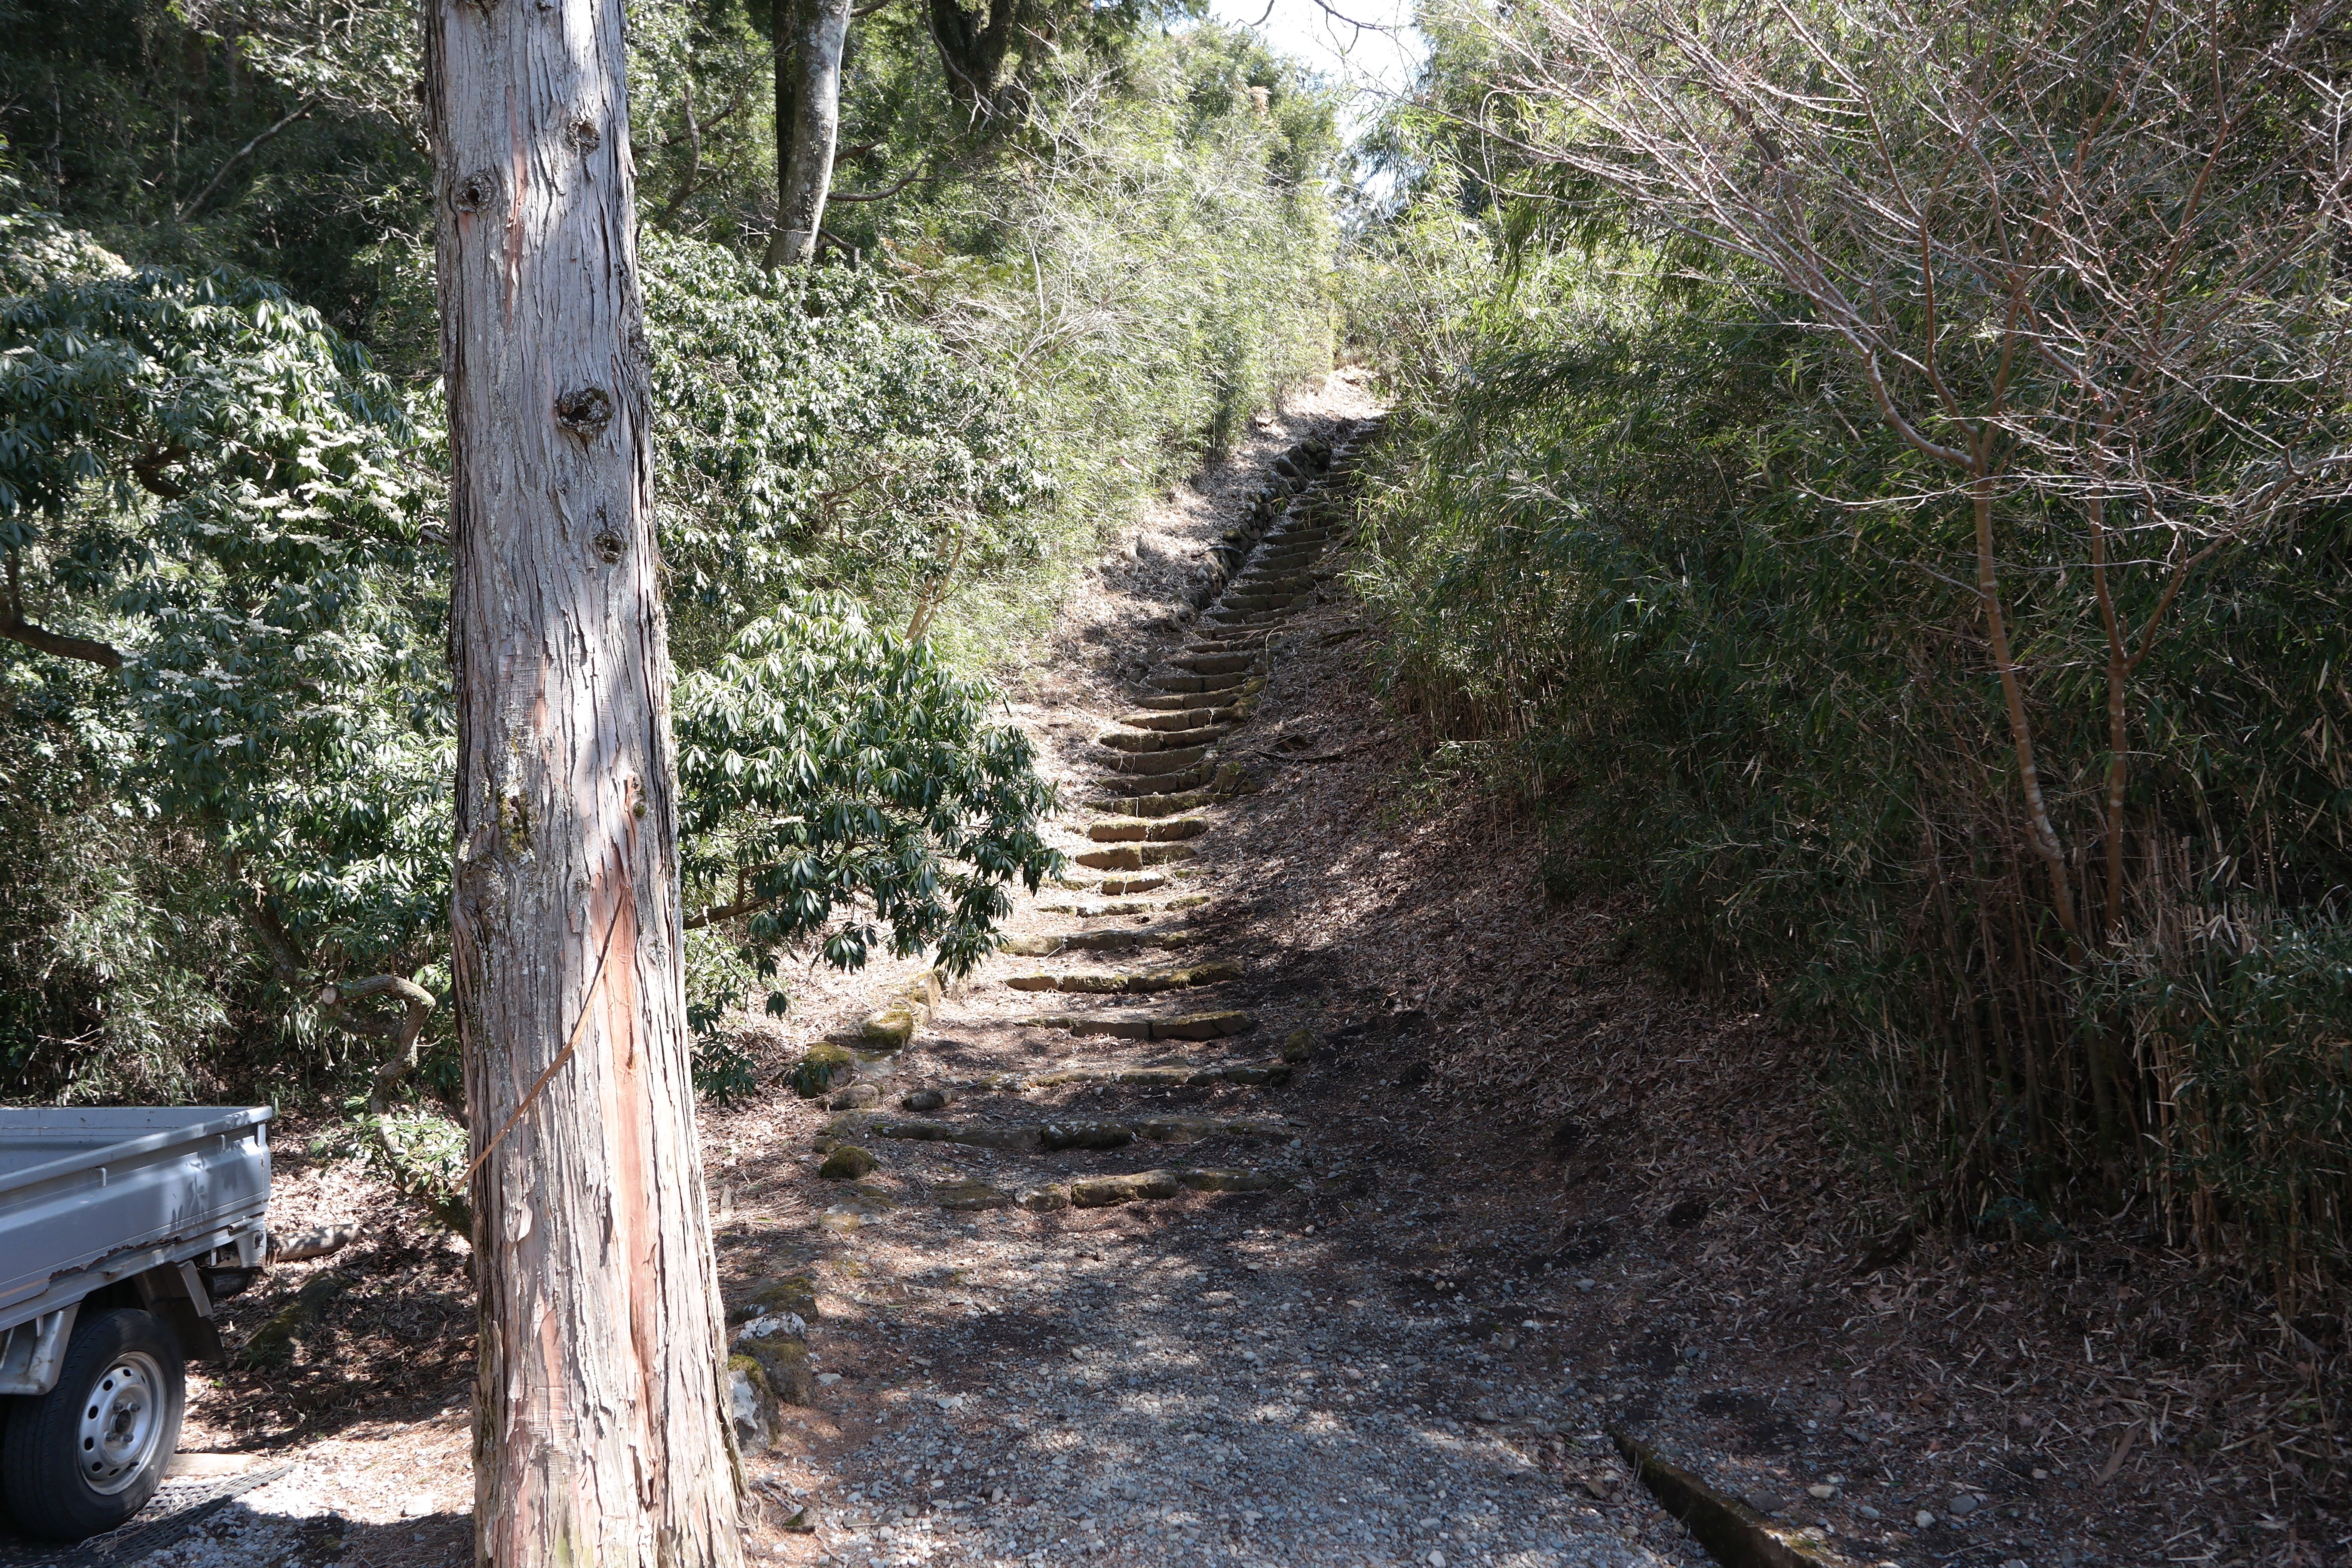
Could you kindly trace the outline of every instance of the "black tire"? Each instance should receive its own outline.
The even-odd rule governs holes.
[[[70,1336],[57,1384],[47,1395],[11,1400],[0,1455],[0,1489],[20,1531],[39,1538],[72,1542],[114,1528],[132,1518],[154,1494],[174,1449],[184,1407],[184,1363],[176,1337],[166,1323],[144,1310],[120,1308],[83,1319]]]

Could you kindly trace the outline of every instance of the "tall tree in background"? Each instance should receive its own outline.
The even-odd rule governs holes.
[[[768,267],[807,264],[814,260],[832,177],[839,130],[842,63],[851,15],[850,0],[778,0],[779,24],[776,28],[779,216],[765,258]]]
[[[731,1568],[740,1560],[733,1466],[720,1416],[720,1321],[697,1137],[683,994],[670,679],[655,545],[647,355],[637,272],[621,0],[544,0],[533,6],[434,0],[425,24],[445,374],[449,397],[454,562],[451,630],[459,743],[452,927],[455,980],[478,1171],[472,1192],[481,1305],[477,1424],[477,1542],[480,1559],[511,1568],[558,1563],[608,1568]]]

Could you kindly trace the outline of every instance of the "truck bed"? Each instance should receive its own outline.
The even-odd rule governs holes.
[[[268,1199],[270,1175],[266,1125],[273,1114],[267,1107],[0,1109],[0,1331],[127,1274],[226,1244],[236,1231],[258,1232]]]

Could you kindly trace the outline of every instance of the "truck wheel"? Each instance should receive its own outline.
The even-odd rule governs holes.
[[[144,1310],[121,1308],[81,1321],[68,1342],[58,1383],[47,1395],[12,1400],[0,1454],[0,1488],[20,1530],[39,1538],[74,1542],[115,1528],[133,1517],[155,1493],[175,1447],[184,1406],[184,1358],[169,1325]]]

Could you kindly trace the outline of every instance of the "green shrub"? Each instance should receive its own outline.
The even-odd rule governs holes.
[[[946,666],[930,645],[872,626],[845,595],[800,595],[738,634],[726,658],[680,684],[677,712],[689,929],[724,923],[740,931],[745,956],[762,980],[776,974],[781,950],[813,940],[835,967],[860,968],[877,946],[905,957],[930,949],[940,972],[961,976],[995,947],[994,927],[1011,911],[1007,888],[1018,881],[1034,890],[1059,860],[1041,834],[1053,793],[1034,773],[1033,745],[1024,731],[986,721],[993,692]],[[788,999],[772,990],[767,1009],[782,1014]]]

